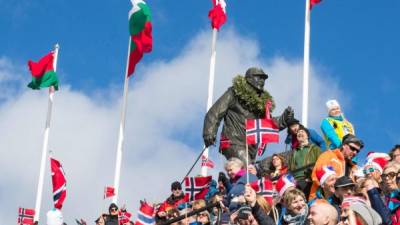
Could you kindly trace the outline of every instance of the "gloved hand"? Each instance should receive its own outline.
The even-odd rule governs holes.
[[[292,107],[290,106],[288,106],[285,110],[285,112],[284,112],[286,116],[287,119],[292,118],[294,118],[294,111]]]
[[[216,137],[212,135],[208,135],[208,136],[203,137],[205,146],[208,147],[212,145],[214,145],[216,138]]]

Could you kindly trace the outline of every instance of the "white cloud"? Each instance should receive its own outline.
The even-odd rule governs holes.
[[[138,206],[138,200],[145,198],[152,201],[160,201],[167,197],[170,183],[183,177],[199,152],[202,145],[201,136],[206,103],[211,34],[207,31],[196,35],[191,42],[187,44],[179,55],[169,61],[155,62],[145,66],[141,65],[138,72],[142,78],[131,80],[130,87],[120,194],[120,202],[126,202],[129,209],[134,212]],[[72,224],[74,218],[84,218],[91,221],[107,208],[109,202],[102,200],[103,187],[113,183],[118,124],[120,115],[120,98],[105,102],[64,86],[56,93],[50,135],[50,148],[62,163],[67,174],[68,184],[68,194],[63,210],[67,223]],[[25,89],[20,81],[27,75],[26,71],[17,75],[18,79],[11,85],[8,79],[13,71],[23,71],[4,57],[0,61],[0,87],[12,93],[0,97],[0,140],[1,157],[0,162],[0,198],[5,204],[0,205],[0,224],[10,224],[15,222],[18,206],[34,208],[42,142],[42,138],[47,106],[47,91],[36,92]],[[255,41],[242,36],[233,30],[224,31],[218,41],[215,92],[215,96],[219,96],[230,86],[233,76],[244,73],[247,68],[254,65],[261,66],[271,75],[266,87],[275,98],[278,106],[275,114],[279,113],[288,105],[292,105],[299,113],[301,102],[301,83],[302,61],[297,59],[291,60],[280,57],[266,59],[260,58],[258,45]],[[310,124],[316,125],[325,113],[324,102],[328,97],[337,96],[337,88],[329,81],[328,76],[319,74],[318,69],[312,71],[310,109]],[[43,224],[45,212],[51,208],[52,201],[50,177],[48,172],[46,176],[41,218]],[[98,95],[121,96],[111,88]],[[211,154],[213,160],[220,165],[222,161],[214,149]],[[200,170],[196,167],[195,174]]]

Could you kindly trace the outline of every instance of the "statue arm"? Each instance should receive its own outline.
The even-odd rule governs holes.
[[[271,118],[275,121],[275,122],[279,128],[280,131],[286,128],[287,128],[287,123],[288,119],[293,118],[294,118],[294,111],[289,105],[280,116]]]
[[[203,129],[203,138],[206,145],[207,146],[214,144],[216,137],[218,128],[222,120],[226,114],[230,106],[234,100],[234,94],[232,89],[230,88],[217,100],[209,110],[206,115],[205,117]]]

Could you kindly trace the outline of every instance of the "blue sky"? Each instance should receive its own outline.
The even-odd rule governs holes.
[[[397,27],[400,21],[400,1],[388,0],[383,2],[355,0],[351,1],[335,0],[325,0],[312,10],[311,24],[311,62],[318,80],[311,88],[324,98],[313,104],[311,111],[325,112],[323,101],[336,97],[343,105],[345,114],[355,127],[357,135],[365,141],[367,151],[387,151],[395,144],[400,142],[400,131],[396,128],[400,122],[397,90],[400,82],[398,71],[400,44],[400,32]],[[0,59],[8,59],[5,67],[0,60],[0,73],[6,71],[16,72],[27,82],[30,77],[25,66],[28,59],[37,59],[51,49],[55,42],[60,42],[59,73],[62,87],[60,93],[64,92],[70,102],[76,101],[90,109],[100,109],[105,120],[113,116],[107,128],[116,130],[119,113],[119,101],[122,91],[128,40],[127,18],[130,7],[130,1],[94,1],[56,0],[30,1],[0,0],[0,42]],[[144,101],[149,102],[143,90],[157,88],[157,93],[146,92],[151,97],[167,97],[171,91],[171,105],[176,104],[176,108],[193,104],[199,107],[187,112],[176,112],[190,122],[173,124],[169,121],[176,119],[173,115],[162,115],[162,108],[152,107],[161,118],[156,119],[172,131],[164,137],[172,146],[194,151],[201,145],[201,130],[206,98],[206,84],[200,78],[193,78],[203,89],[202,101],[193,97],[181,98],[179,103],[172,100],[175,88],[193,87],[187,78],[196,72],[189,68],[198,68],[207,77],[210,29],[207,14],[212,1],[174,1],[148,0],[153,12],[153,52],[146,55],[138,67],[137,73],[131,81],[132,86],[131,99],[140,100],[135,94],[142,93],[140,97]],[[243,73],[246,67],[253,64],[265,65],[271,81],[265,86],[276,91],[272,94],[282,99],[280,109],[289,104],[300,105],[301,99],[282,96],[291,91],[270,85],[294,82],[301,88],[301,63],[303,55],[304,20],[304,1],[243,1],[227,1],[228,22],[221,30],[217,50],[217,57],[217,74],[225,76],[216,86],[216,96],[220,95],[230,84],[232,73]],[[6,113],[5,106],[17,106],[33,95],[25,89],[18,96],[1,104],[2,113]],[[184,83],[177,79],[167,88],[157,83],[169,79],[175,73],[183,73]],[[41,130],[45,116],[37,128],[37,150],[41,148]],[[111,131],[110,142],[105,145],[114,148],[116,140],[116,131]],[[131,109],[133,116],[142,117],[147,111]],[[314,119],[313,128],[318,129],[319,117]],[[92,110],[86,110],[78,119],[84,118]],[[46,103],[45,95],[39,95],[44,107]],[[7,147],[18,149],[22,147],[8,143]],[[159,101],[160,106],[168,108],[166,101]],[[111,180],[113,174],[109,173],[103,180]],[[243,65],[235,66],[240,63],[239,57],[243,55]],[[166,137],[172,137],[181,141],[176,143]],[[296,116],[301,119],[300,111],[297,107]],[[201,58],[206,60],[198,61],[195,50]],[[239,56],[222,58],[228,54]],[[16,84],[6,83],[13,89]],[[131,157],[146,154],[142,152],[138,155],[127,155]],[[58,140],[56,130],[53,138]],[[36,174],[32,185],[36,185]],[[132,127],[132,133],[139,135]],[[31,167],[37,171],[36,164]],[[64,104],[75,107],[72,103]],[[114,169],[114,162],[109,163]],[[143,103],[142,107],[150,107]],[[100,98],[106,99],[105,104]],[[288,88],[296,87],[291,84]],[[137,106],[132,102],[131,107]]]

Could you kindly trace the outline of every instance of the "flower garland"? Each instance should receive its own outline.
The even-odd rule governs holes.
[[[233,80],[233,89],[235,94],[239,99],[241,104],[244,105],[246,109],[254,113],[258,116],[261,117],[265,115],[265,109],[266,101],[269,100],[272,102],[272,106],[270,110],[271,113],[275,107],[275,104],[273,99],[269,92],[265,90],[264,89],[262,93],[260,96],[257,92],[251,85],[247,83],[246,78],[240,75],[237,75]]]

